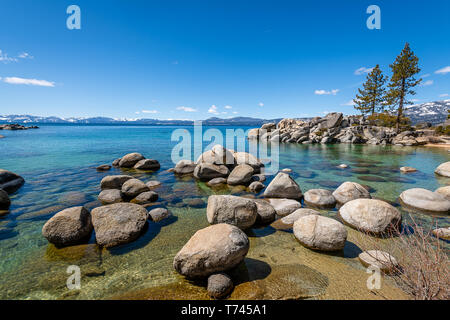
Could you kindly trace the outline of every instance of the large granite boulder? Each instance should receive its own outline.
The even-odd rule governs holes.
[[[450,161],[443,163],[436,168],[435,171],[436,174],[446,177],[450,177]]]
[[[119,167],[130,168],[131,168],[136,165],[139,161],[145,159],[143,155],[139,153],[130,153],[121,158],[120,162],[119,163]]]
[[[272,205],[276,212],[277,216],[282,217],[286,216],[292,213],[296,210],[301,208],[301,205],[298,201],[290,199],[284,199],[270,198],[272,199],[268,199],[269,203]]]
[[[272,205],[268,202],[262,199],[254,199],[253,201],[255,202],[257,209],[257,216],[256,223],[263,224],[265,224],[270,223],[274,221],[276,216],[276,212]]]
[[[92,223],[96,234],[96,238],[98,245],[106,247],[112,247],[134,241],[140,236],[145,226],[147,220],[148,214],[146,209],[140,205],[129,203],[118,203],[100,207],[93,209],[91,213],[92,217]]]
[[[246,164],[240,164],[235,167],[231,172],[227,180],[227,184],[232,185],[245,185],[249,183],[250,182],[254,172],[254,169],[250,166]]]
[[[401,203],[408,207],[409,207],[423,211],[439,213],[450,213],[450,201],[442,194],[425,189],[421,188],[412,188],[414,189],[409,189],[401,193],[400,196]]]
[[[311,249],[323,251],[334,251],[341,250],[344,248],[347,237],[347,229],[339,222],[330,218],[317,215],[307,215],[296,220],[293,227],[294,234],[301,244]]]
[[[354,228],[363,232],[366,232],[378,235],[386,233],[398,231],[401,225],[402,217],[400,212],[394,207],[388,203],[380,200],[372,199],[355,199],[344,204],[339,211],[339,215],[345,223]]]
[[[207,221],[211,224],[227,223],[238,227],[243,230],[253,226],[257,218],[257,207],[255,202],[250,199],[228,195],[213,195],[208,198],[207,213]]]
[[[110,204],[122,202],[124,201],[121,190],[117,189],[104,189],[106,190],[102,190],[98,197],[98,200],[103,204]]]
[[[237,227],[226,223],[220,223],[197,231],[177,254],[174,259],[173,266],[177,272],[189,278],[207,277],[212,274],[226,271],[235,267],[243,261],[249,249],[249,241],[247,235]]]
[[[10,171],[4,170],[5,169],[0,169],[0,189],[2,189],[8,193],[9,194],[11,194],[17,191],[25,182],[25,180],[20,176]]]
[[[370,193],[361,185],[355,182],[345,182],[339,186],[332,194],[339,204],[344,204],[355,199],[366,198],[370,199],[371,197]]]
[[[134,169],[141,170],[155,171],[160,169],[160,164],[157,160],[151,159],[143,159],[139,161],[133,166]]]
[[[101,188],[102,190],[109,189],[121,189],[123,184],[127,181],[131,179],[133,179],[133,177],[128,175],[110,175],[112,176],[107,176],[102,179],[101,182]]]
[[[205,152],[198,158],[196,162],[197,164],[206,163],[220,165],[231,165],[235,164],[235,159],[233,153],[229,150],[220,145],[216,145],[210,150]]]
[[[144,192],[150,191],[149,187],[143,182],[141,180],[132,178],[134,179],[127,180],[122,186],[121,190],[123,195],[129,198],[134,198],[138,196],[140,194]]]
[[[307,191],[304,195],[304,200],[307,205],[319,208],[333,208],[336,204],[336,200],[332,194],[332,192],[328,190],[322,189],[312,189]]]
[[[321,128],[328,129],[334,128],[340,126],[341,123],[343,119],[343,115],[342,113],[332,112],[334,113],[330,113],[325,116],[326,121],[320,122]]]
[[[203,162],[196,166],[194,173],[194,177],[202,181],[207,181],[212,180],[212,179],[221,177],[224,178],[228,176],[229,174],[229,169],[224,165],[217,165],[209,163]]]
[[[91,215],[88,210],[83,207],[72,207],[59,212],[46,222],[42,230],[43,236],[50,242],[58,246],[66,246],[78,244],[84,241],[87,241],[92,231]]]
[[[11,202],[7,193],[7,192],[2,189],[0,189],[0,210],[8,210],[10,206]]]
[[[196,165],[196,163],[190,160],[180,160],[176,165],[174,169],[174,173],[180,175],[191,174],[194,172]]]
[[[281,172],[276,175],[276,176],[271,182],[265,190],[264,195],[267,198],[277,198],[298,199],[302,199],[302,192],[298,184],[291,178],[289,174]]]

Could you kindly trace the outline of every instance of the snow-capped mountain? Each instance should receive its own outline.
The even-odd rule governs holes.
[[[431,102],[410,106],[405,112],[405,115],[411,119],[412,124],[416,124],[422,122],[429,122],[435,125],[440,124],[446,121],[449,108],[450,110],[450,99],[447,100]]]

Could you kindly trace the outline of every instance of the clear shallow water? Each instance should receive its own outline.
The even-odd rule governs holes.
[[[245,190],[229,189],[213,190],[191,178],[176,178],[165,170],[174,166],[170,158],[172,148],[178,143],[170,141],[172,132],[179,127],[78,126],[43,126],[39,129],[13,132],[3,131],[4,139],[0,139],[0,167],[21,174],[27,182],[17,193],[11,196],[12,204],[9,214],[0,217],[0,299],[52,299],[67,298],[96,299],[120,297],[131,298],[206,298],[204,287],[189,283],[173,271],[172,264],[173,257],[195,231],[208,225],[204,208],[209,195],[215,193],[246,194]],[[145,157],[159,160],[162,167],[158,172],[150,174],[130,171],[125,172],[146,181],[157,179],[163,183],[157,191],[161,198],[155,205],[167,206],[174,214],[174,219],[161,223],[150,223],[144,235],[136,242],[111,250],[99,250],[93,236],[88,244],[57,250],[41,236],[41,227],[56,212],[71,206],[84,205],[91,209],[98,206],[99,183],[105,175],[118,174],[123,171],[115,168],[105,173],[96,172],[95,167],[113,160],[129,152],[141,152]],[[345,181],[354,181],[371,186],[373,196],[394,202],[402,191],[414,187],[420,187],[432,190],[450,184],[450,180],[436,177],[433,172],[437,165],[450,159],[447,149],[382,146],[281,144],[280,149],[280,167],[293,169],[292,175],[304,191],[314,188],[333,189]],[[267,227],[250,231],[251,247],[243,274],[247,276],[236,289],[231,298],[343,297],[346,293],[361,298],[372,298],[361,288],[365,282],[364,271],[356,260],[357,250],[351,240],[355,233],[350,231],[349,243],[342,256],[332,256],[316,253],[301,247],[294,239],[292,234]],[[82,290],[69,292],[65,285],[68,276],[65,271],[70,264],[80,265],[82,272]],[[443,227],[449,225],[448,217],[434,217],[415,213],[414,217],[422,224],[429,226],[436,224]],[[400,166],[413,166],[420,172],[406,175],[397,171]],[[273,288],[278,282],[293,289],[289,292]],[[351,168],[343,170],[335,167],[346,162]],[[202,199],[204,204],[192,204],[191,199]],[[325,215],[335,216],[335,211],[323,211]]]

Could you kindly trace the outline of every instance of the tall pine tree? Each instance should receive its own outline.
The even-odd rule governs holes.
[[[388,85],[389,90],[388,91],[385,98],[387,104],[394,110],[396,110],[397,115],[396,122],[396,129],[398,133],[400,129],[400,123],[403,116],[404,107],[413,103],[407,100],[407,95],[414,95],[417,93],[412,89],[416,86],[423,80],[413,77],[422,70],[418,67],[418,58],[410,48],[409,43],[406,43],[404,48],[400,54],[390,66],[393,74]]]
[[[367,80],[363,85],[363,89],[358,89],[359,95],[358,93],[353,101],[355,104],[355,109],[359,110],[363,114],[373,114],[377,112],[383,111],[383,103],[385,92],[384,85],[387,79],[383,74],[378,64],[367,76]]]

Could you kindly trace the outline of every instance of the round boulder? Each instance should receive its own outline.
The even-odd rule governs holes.
[[[132,178],[134,179],[127,180],[122,186],[121,190],[122,192],[126,197],[133,198],[144,192],[146,192],[150,190],[145,184],[145,183],[140,180],[136,179]]]
[[[221,177],[223,178],[228,176],[229,174],[229,170],[226,166],[222,165],[217,165],[209,163],[201,163],[196,166],[196,167],[194,171],[194,177],[202,181],[207,181],[212,180],[212,179]]]
[[[280,219],[280,220],[284,225],[292,227],[293,225],[299,218],[310,215],[319,215],[321,214],[317,211],[312,209],[303,208],[299,208],[301,209],[298,209],[292,213]]]
[[[271,198],[273,199],[268,199],[269,203],[272,205],[276,212],[277,216],[282,217],[286,216],[292,213],[296,210],[301,208],[301,204],[297,201],[290,199],[277,199]]]
[[[249,188],[250,192],[257,193],[261,191],[261,190],[265,188],[265,185],[258,181],[253,181],[249,186]]]
[[[96,208],[92,210],[92,223],[95,231],[97,243],[101,246],[108,247],[112,247],[134,241],[139,237],[146,223],[148,215],[147,210],[143,207],[139,205],[130,203],[117,203]]]
[[[340,208],[339,213],[340,216],[345,223],[354,228],[363,232],[373,233],[377,235],[393,231],[398,231],[401,225],[402,216],[398,210],[388,203],[380,200],[372,199],[356,199],[348,202]]]
[[[17,191],[25,182],[25,180],[20,176],[10,171],[4,170],[5,169],[0,169],[0,189],[2,189],[9,194],[11,194]]]
[[[214,274],[208,277],[207,291],[210,297],[217,299],[221,299],[227,297],[232,291],[234,287],[233,283],[230,277],[223,273],[217,273],[219,274]]]
[[[101,188],[102,190],[109,189],[121,189],[122,185],[127,181],[131,179],[133,179],[133,177],[128,175],[110,175],[112,176],[107,176],[102,179],[101,182]]]
[[[119,162],[119,167],[130,168],[132,168],[137,163],[141,160],[145,159],[143,155],[139,153],[130,153],[121,158],[121,159]]]
[[[439,213],[450,213],[450,201],[441,194],[426,189],[420,188],[412,188],[414,189],[409,189],[401,193],[400,196],[401,203],[406,206],[423,211]]]
[[[174,169],[174,173],[180,175],[192,174],[194,172],[196,165],[196,163],[190,160],[180,160],[176,165]]]
[[[361,185],[357,183],[353,182],[343,182],[332,194],[338,203],[344,204],[352,200],[362,198],[366,198],[370,199],[371,197],[370,193]]]
[[[249,249],[249,241],[247,235],[237,227],[226,223],[220,223],[197,231],[177,254],[174,259],[173,266],[177,272],[189,278],[206,277],[212,274],[226,271],[235,267],[243,261]]]
[[[252,167],[246,164],[240,164],[235,167],[232,171],[228,177],[227,182],[227,184],[232,185],[245,185],[249,183],[250,182],[253,175],[254,171]]]
[[[2,189],[0,189],[0,210],[8,210],[10,206],[11,202],[7,193],[7,192]]]
[[[213,195],[208,198],[207,213],[207,219],[210,224],[214,224],[227,223],[238,227],[243,230],[253,226],[257,218],[257,207],[254,201],[245,198],[229,195]]]
[[[149,216],[153,222],[159,222],[171,216],[171,213],[165,208],[156,208],[149,211]]]
[[[263,224],[265,224],[270,223],[274,221],[276,216],[276,212],[275,210],[270,203],[262,199],[254,199],[253,201],[255,202],[257,209],[257,216],[256,223]]]
[[[132,167],[137,170],[142,170],[155,171],[160,169],[160,164],[157,160],[151,159],[143,159],[139,161]]]
[[[132,203],[140,204],[142,205],[151,203],[155,202],[158,198],[158,194],[156,192],[152,191],[145,191],[147,192],[140,193],[138,196],[131,200]]]
[[[307,191],[304,195],[304,200],[307,205],[319,208],[333,208],[336,204],[336,200],[332,194],[332,192],[328,190],[322,189],[312,189]]]
[[[98,199],[103,204],[110,204],[122,202],[124,201],[123,199],[121,190],[117,189],[105,189],[99,194]]]
[[[435,171],[436,174],[446,177],[450,177],[450,161],[443,163],[436,168]]]
[[[159,187],[161,184],[161,182],[159,181],[154,180],[152,181],[148,181],[146,184],[146,186],[150,188],[150,189]]]
[[[398,266],[398,262],[393,256],[386,252],[378,250],[368,250],[370,251],[365,251],[359,254],[358,258],[362,265],[366,267],[373,266],[380,269],[383,273],[389,273],[395,270]]]
[[[311,249],[323,251],[334,251],[341,250],[344,248],[347,237],[347,229],[339,222],[330,218],[317,215],[307,215],[296,220],[293,227],[294,234],[301,244]]]
[[[67,246],[80,243],[88,239],[92,231],[91,215],[88,210],[83,207],[74,207],[60,211],[44,224],[42,231],[43,236],[50,242],[58,246]]]
[[[302,199],[302,192],[298,184],[291,178],[289,174],[282,172],[280,172],[271,182],[265,190],[264,195],[267,198],[277,198],[298,199]]]

